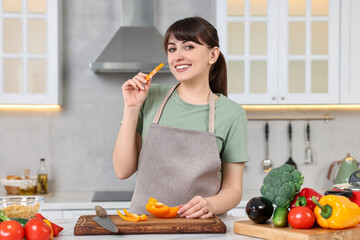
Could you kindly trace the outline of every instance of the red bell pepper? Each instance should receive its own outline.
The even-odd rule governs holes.
[[[64,228],[48,220],[51,224],[52,232],[53,230],[53,235],[54,237],[58,236],[61,231],[63,231]],[[35,218],[43,220],[47,220],[44,216],[39,213],[37,213],[36,215],[35,213]]]
[[[321,194],[310,188],[303,188],[295,197],[293,201],[292,200],[291,208],[293,208],[297,206],[304,206],[308,208],[313,212],[316,205],[312,200],[312,196],[315,196],[318,201],[322,196]]]

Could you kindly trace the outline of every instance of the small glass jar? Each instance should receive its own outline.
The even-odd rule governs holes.
[[[29,169],[25,169],[24,172],[24,181],[23,179],[19,187],[19,194],[22,195],[33,195],[37,193],[37,185],[36,187],[37,180],[35,179],[31,179],[30,176],[30,171]]]

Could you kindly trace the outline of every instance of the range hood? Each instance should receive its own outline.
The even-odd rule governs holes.
[[[146,73],[152,70],[161,63],[166,64],[159,72],[170,72],[167,62],[167,58],[163,48],[163,37],[154,25],[154,0],[123,0],[121,10],[121,26],[96,60],[90,63],[90,69],[97,73],[121,72],[134,73],[141,71]]]

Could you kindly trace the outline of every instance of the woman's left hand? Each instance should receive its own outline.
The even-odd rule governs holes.
[[[213,215],[213,213],[210,206],[208,201],[204,198],[200,196],[196,196],[187,203],[181,206],[178,212],[179,215],[183,217],[190,218],[211,218]]]

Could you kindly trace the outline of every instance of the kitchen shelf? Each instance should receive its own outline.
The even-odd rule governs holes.
[[[295,121],[300,120],[304,121],[323,120],[327,122],[335,119],[334,117],[328,114],[326,114],[322,116],[298,116],[300,117],[294,116],[264,116],[248,117],[248,120],[251,121]]]

